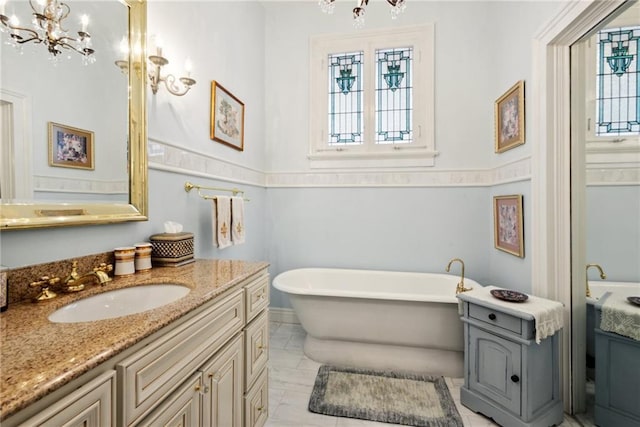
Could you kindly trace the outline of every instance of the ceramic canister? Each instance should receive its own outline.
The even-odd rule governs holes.
[[[144,242],[135,244],[135,270],[138,271],[148,270],[152,268],[151,257],[152,251],[152,247],[151,243]]]
[[[132,247],[119,247],[114,249],[115,262],[115,266],[114,275],[118,276],[134,274],[135,272],[135,267],[134,263],[135,255],[135,247],[131,246]]]

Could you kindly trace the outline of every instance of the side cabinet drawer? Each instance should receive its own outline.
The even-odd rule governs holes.
[[[522,319],[496,310],[474,304],[469,304],[468,306],[469,314],[468,312],[469,317],[484,323],[508,330],[517,334],[522,334]]]
[[[61,426],[70,427],[90,426],[95,427],[107,427],[115,425],[115,407],[114,403],[115,389],[115,371],[111,371],[91,381],[68,395],[35,416],[31,418],[21,425],[26,427],[43,426],[57,427]]]
[[[265,308],[269,305],[269,275],[265,274],[260,276],[251,283],[245,287],[246,291],[246,311],[247,309],[246,317],[248,323]]]
[[[266,310],[245,328],[245,342],[246,364],[245,368],[246,374],[245,389],[249,389],[258,376],[266,365],[268,360],[269,351],[268,347],[269,341],[269,332],[268,311]]]
[[[269,405],[268,398],[268,369],[265,368],[254,385],[245,397],[245,427],[261,427],[265,424],[268,417],[268,409]]]
[[[122,411],[119,425],[130,425],[145,416],[157,402],[162,400],[235,334],[240,331],[244,323],[244,294],[242,290],[238,291],[168,332],[165,335],[117,365],[119,395]]]

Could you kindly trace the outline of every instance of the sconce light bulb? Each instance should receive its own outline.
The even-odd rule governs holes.
[[[0,15],[4,15],[5,11],[5,6],[6,0],[0,0]]]
[[[120,42],[119,47],[120,51],[125,57],[128,56],[129,52],[129,46],[128,41],[126,36],[123,36]]]
[[[81,17],[82,31],[85,32],[86,32],[89,21],[89,19],[88,15],[84,14]]]
[[[192,63],[190,59],[191,58],[187,58],[185,62],[185,70],[187,74],[187,77],[190,77],[192,69]]]
[[[19,20],[15,14],[10,17],[10,24],[13,26],[19,26]]]

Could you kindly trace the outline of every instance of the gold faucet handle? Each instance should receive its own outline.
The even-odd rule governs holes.
[[[104,272],[111,272],[113,269],[113,265],[111,264],[102,263],[100,264],[92,270],[95,272],[101,271]]]
[[[74,260],[72,264],[72,270],[67,279],[67,281],[72,280],[77,280],[80,276],[77,270],[78,270],[78,261],[76,260]]]
[[[57,277],[42,276],[36,281],[30,283],[29,287],[40,287],[40,293],[32,299],[35,302],[48,300],[57,297],[56,293],[55,293],[48,288],[61,280]]]

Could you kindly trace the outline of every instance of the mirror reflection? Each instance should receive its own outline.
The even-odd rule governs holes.
[[[128,76],[114,63],[125,55],[121,50],[122,39],[128,35],[129,17],[128,6],[117,0],[69,2],[70,13],[63,23],[70,36],[77,38],[77,31],[89,32],[95,63],[84,65],[84,56],[71,49],[60,49],[62,54],[52,55],[43,43],[25,42],[14,48],[5,44],[17,30],[3,28],[0,83],[2,170],[0,177],[0,194],[3,202],[90,202],[129,203],[129,167],[127,153],[129,135]],[[32,28],[33,11],[28,1],[6,1],[3,15],[18,18],[21,27]],[[84,14],[89,20],[81,21]]]

